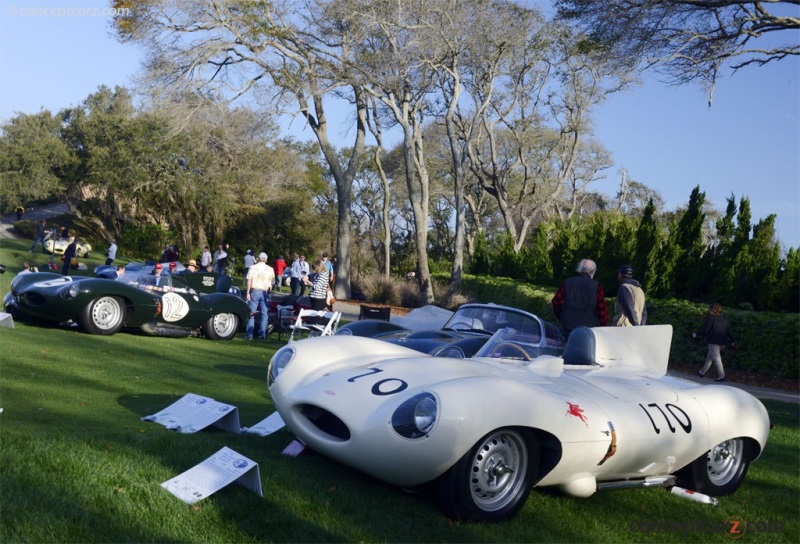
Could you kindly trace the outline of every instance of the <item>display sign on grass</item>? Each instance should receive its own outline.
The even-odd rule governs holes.
[[[193,504],[207,497],[233,482],[237,483],[263,497],[258,464],[227,447],[223,448],[201,463],[179,475],[161,484],[162,487],[186,503]]]
[[[244,427],[240,429],[242,433],[256,434],[262,436],[267,436],[279,430],[285,426],[285,423],[278,412],[274,412],[269,416],[252,427]]]
[[[211,425],[236,434],[240,433],[238,410],[235,406],[228,405],[207,397],[189,393],[168,407],[155,414],[141,418],[142,420],[162,424],[168,429],[177,431],[185,434],[197,432]]]

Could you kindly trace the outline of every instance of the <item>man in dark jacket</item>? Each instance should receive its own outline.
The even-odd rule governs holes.
[[[604,326],[608,324],[609,314],[602,285],[593,278],[597,268],[595,262],[589,259],[582,259],[576,268],[577,275],[564,281],[560,286],[552,301],[554,313],[561,323],[564,335],[567,339],[572,330],[581,326],[593,327],[598,326]]]
[[[79,243],[79,239],[76,236],[71,243],[67,247],[63,255],[64,260],[64,264],[62,268],[62,275],[68,275],[72,260],[76,256],[77,248],[77,244]]]

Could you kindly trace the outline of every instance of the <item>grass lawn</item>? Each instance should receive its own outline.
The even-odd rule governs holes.
[[[14,330],[0,329],[0,516],[0,542],[630,542],[726,542],[734,520],[747,529],[740,542],[800,542],[800,415],[798,406],[776,402],[766,403],[775,427],[762,457],[753,464],[741,490],[712,507],[673,496],[661,488],[602,492],[587,499],[575,499],[554,492],[534,491],[517,518],[502,524],[454,523],[443,516],[426,494],[411,495],[312,453],[293,458],[280,454],[293,437],[284,430],[267,437],[236,435],[213,429],[185,436],[139,418],[155,413],[191,391],[238,407],[242,426],[252,426],[274,411],[266,385],[267,364],[278,345],[276,337],[265,342],[214,342],[199,338],[153,338],[126,331],[110,337],[91,336],[68,328],[47,328],[18,324]],[[259,464],[264,498],[234,484],[190,507],[160,487],[161,483],[196,465],[226,445]],[[0,260],[10,271],[0,278],[0,294],[5,294],[18,262],[27,257],[27,244],[3,241]]]

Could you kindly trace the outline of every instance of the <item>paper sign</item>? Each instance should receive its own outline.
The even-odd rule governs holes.
[[[275,412],[252,427],[243,427],[241,430],[242,433],[257,434],[261,436],[267,436],[279,430],[285,426],[285,424],[278,412]]]
[[[193,504],[214,493],[220,489],[235,481],[244,487],[263,497],[258,464],[227,447],[223,448],[201,463],[172,479],[160,484],[169,492],[188,504]]]
[[[168,429],[177,431],[185,434],[197,432],[210,425],[238,434],[240,430],[238,411],[236,407],[219,402],[207,397],[189,393],[165,409],[153,415],[143,417],[142,420],[162,424]]]
[[[290,444],[286,446],[282,452],[282,454],[287,456],[296,457],[303,453],[306,448],[306,445],[298,439],[294,439]]]

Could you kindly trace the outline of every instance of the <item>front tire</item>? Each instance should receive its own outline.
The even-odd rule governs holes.
[[[715,497],[732,494],[739,488],[744,479],[753,456],[751,443],[743,438],[734,438],[716,445],[708,452],[691,463],[678,473],[678,485]]]
[[[125,320],[126,310],[126,306],[121,298],[113,296],[104,296],[90,302],[84,309],[79,319],[81,324],[85,330],[91,334],[102,335],[113,335],[121,329]]]
[[[452,467],[436,481],[436,493],[440,506],[447,516],[457,520],[470,520],[496,522],[510,519],[522,508],[536,480],[539,462],[539,447],[535,435],[529,430],[505,428],[492,431],[483,438]]]
[[[209,318],[204,327],[204,332],[207,337],[212,340],[230,340],[234,338],[239,328],[239,319],[237,315],[230,313],[220,313]]]

